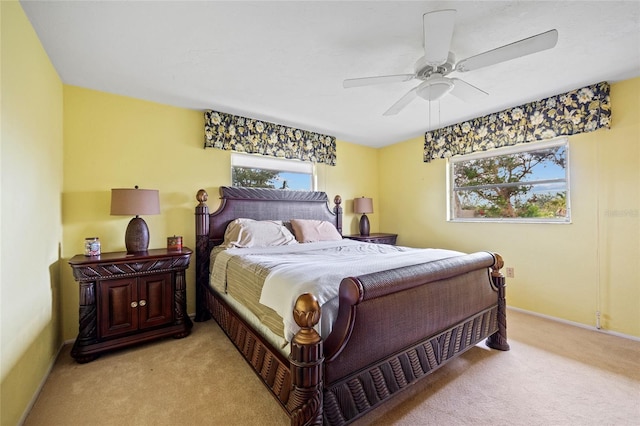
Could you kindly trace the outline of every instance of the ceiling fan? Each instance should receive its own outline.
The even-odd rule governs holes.
[[[456,62],[454,54],[449,50],[453,34],[456,10],[448,9],[423,14],[424,55],[417,60],[414,67],[415,73],[346,79],[343,83],[343,88],[348,88],[395,82],[402,82],[414,79],[423,80],[420,84],[412,89],[391,106],[383,115],[394,115],[399,112],[418,96],[428,101],[435,101],[448,94],[454,95],[464,101],[471,102],[486,97],[488,93],[460,79],[447,77],[452,72],[467,72],[552,48],[557,44],[558,32],[554,29],[502,46]]]

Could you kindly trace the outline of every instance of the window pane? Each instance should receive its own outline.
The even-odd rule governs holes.
[[[233,186],[250,187],[254,187],[278,189],[305,190],[312,190],[312,175],[307,173],[285,172],[274,170],[238,167],[232,167],[232,174]]]
[[[269,188],[274,189],[285,189],[309,191],[314,190],[314,166],[312,163],[295,160],[276,158],[257,155],[252,155],[237,153],[232,153],[231,158],[232,185],[235,186]]]
[[[567,173],[567,142],[558,145],[499,155],[489,155],[479,158],[453,160],[450,178],[452,182],[451,205],[452,219],[525,219],[565,221],[569,220]]]

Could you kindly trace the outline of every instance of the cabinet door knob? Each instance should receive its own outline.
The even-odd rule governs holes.
[[[135,301],[133,301],[130,306],[133,308],[136,308],[138,305],[139,304]]]
[[[139,306],[144,307],[146,304],[147,303],[146,300],[142,299],[144,300],[140,300],[139,302]]]

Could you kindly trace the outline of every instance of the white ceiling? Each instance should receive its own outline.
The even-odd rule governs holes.
[[[63,83],[196,110],[213,109],[324,133],[352,143],[380,147],[422,135],[426,131],[602,81],[615,82],[640,75],[640,1],[406,1],[232,1],[20,1]],[[480,104],[467,104],[450,95],[438,103],[418,98],[396,116],[384,117],[383,112],[420,81],[343,89],[344,78],[411,73],[415,62],[422,54],[422,14],[446,8],[458,10],[451,49],[459,60],[554,28],[560,33],[556,48],[493,66],[455,75],[491,94]]]

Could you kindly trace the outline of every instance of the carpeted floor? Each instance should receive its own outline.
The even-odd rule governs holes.
[[[356,421],[355,425],[619,425],[640,425],[640,342],[588,330],[509,310],[508,315],[508,334],[511,351],[503,352],[488,349],[482,343],[366,416]],[[287,425],[288,418],[214,322],[195,323],[192,335],[180,340],[167,339],[104,355],[89,364],[77,364],[69,355],[70,347],[64,348],[24,425]]]

